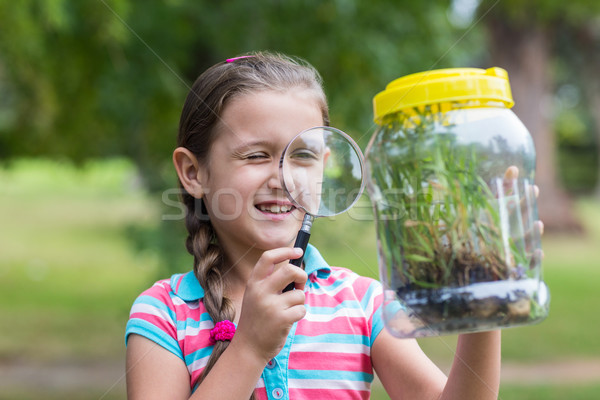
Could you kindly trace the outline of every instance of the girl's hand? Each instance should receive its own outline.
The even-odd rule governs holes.
[[[535,239],[533,243],[529,240],[526,241],[527,248],[526,249],[531,255],[531,267],[533,267],[543,259],[543,251],[539,248],[533,248],[530,246],[538,244],[544,231],[544,225],[541,220],[533,221],[533,225],[524,225],[525,231],[522,233],[526,236],[533,236]],[[515,194],[514,188],[520,172],[516,166],[511,166],[506,170],[503,181],[503,187],[505,195],[510,196]],[[528,198],[537,199],[540,191],[538,185],[530,185],[524,189],[530,193],[522,193],[519,206],[515,211],[520,213],[525,216],[529,211],[530,204],[525,200]],[[523,219],[526,221],[529,219],[525,218]]]
[[[306,310],[304,305],[305,297],[303,289],[307,279],[307,273],[302,269],[290,264],[287,260],[299,258],[302,254],[302,249],[285,247],[271,250],[264,252],[256,264],[248,281],[244,294],[238,326],[231,344],[235,346],[241,345],[253,352],[266,363],[274,357],[283,348],[288,334],[293,324],[305,316]],[[281,293],[290,282],[295,282],[297,290]]]

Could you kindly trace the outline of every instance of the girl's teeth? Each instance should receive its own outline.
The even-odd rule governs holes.
[[[264,206],[262,205],[258,208],[262,211],[267,211],[273,213],[284,213],[289,211],[291,207],[285,206],[274,205],[268,206]]]

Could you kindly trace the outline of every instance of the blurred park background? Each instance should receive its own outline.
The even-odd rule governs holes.
[[[132,300],[155,280],[192,269],[183,244],[185,233],[172,190],[177,185],[171,162],[180,110],[190,85],[201,71],[217,62],[248,51],[269,50],[303,57],[321,71],[330,103],[332,124],[350,133],[364,149],[373,131],[371,98],[391,80],[410,73],[446,67],[502,67],[508,70],[516,103],[515,111],[532,133],[538,154],[537,182],[541,189],[540,216],[546,224],[544,273],[552,295],[550,317],[539,325],[504,331],[502,399],[596,399],[600,390],[599,299],[600,187],[600,2],[593,0],[556,1],[552,0],[434,0],[423,2],[396,0],[215,1],[51,0],[0,0],[0,399],[124,399],[124,330]],[[374,228],[367,196],[347,215],[315,224],[312,240],[333,264],[347,266],[367,276],[378,277]],[[421,340],[428,354],[445,369],[451,364],[455,336]],[[373,398],[386,399],[378,385]]]

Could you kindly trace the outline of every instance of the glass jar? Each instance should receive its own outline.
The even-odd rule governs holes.
[[[367,187],[374,209],[376,223],[380,276],[385,291],[383,314],[386,327],[397,337],[417,337],[488,330],[539,322],[548,315],[549,291],[542,278],[540,234],[541,226],[537,218],[537,189],[534,185],[535,149],[527,129],[511,110],[513,102],[506,71],[500,68],[481,69],[462,68],[437,70],[414,74],[394,80],[374,98],[375,122],[379,125],[366,150]]]

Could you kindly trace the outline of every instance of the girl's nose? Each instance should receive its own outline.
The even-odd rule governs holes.
[[[269,178],[267,185],[269,189],[282,189],[282,186],[278,175],[277,177],[273,177]]]
[[[280,179],[279,162],[275,163],[271,171],[271,174],[269,178],[267,183],[267,187],[270,189],[282,189],[282,185]]]

